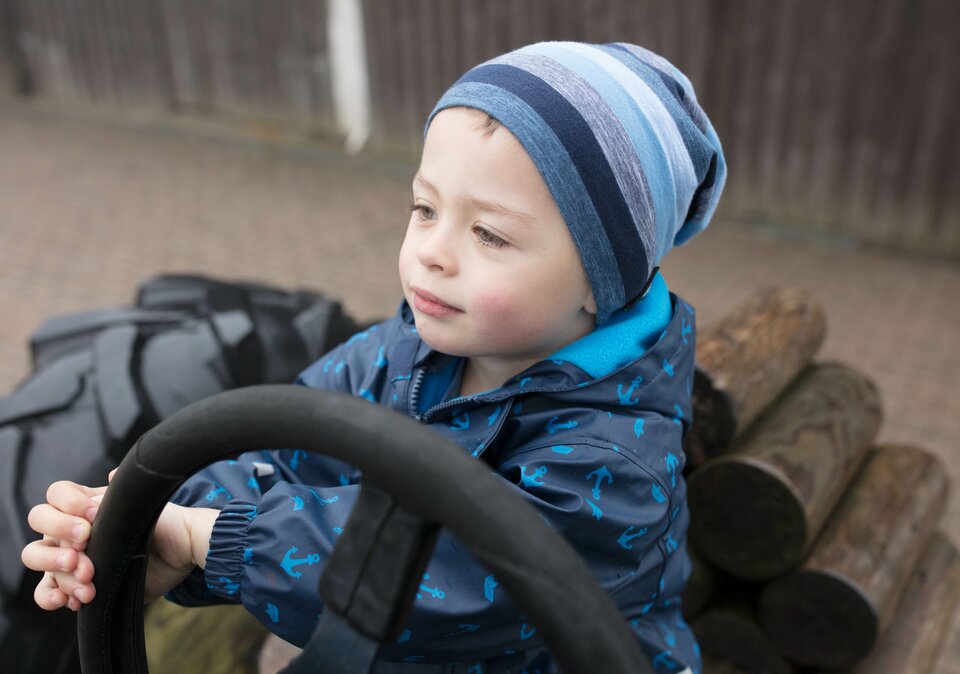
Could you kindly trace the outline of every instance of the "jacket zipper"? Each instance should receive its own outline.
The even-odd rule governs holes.
[[[411,389],[409,406],[410,415],[418,421],[423,421],[423,416],[418,411],[418,400],[421,388],[425,375],[425,369],[422,367],[417,370],[416,376],[411,385]]]
[[[462,397],[453,399],[434,406],[427,410],[421,417],[420,419],[438,414],[446,409],[460,405],[473,403],[479,400],[479,398],[474,396],[469,397]]]
[[[425,368],[420,368],[417,372],[415,377],[411,386],[410,403],[411,416],[418,421],[423,422],[426,417],[434,415],[448,408],[457,406],[462,404],[476,402],[479,398],[474,396],[457,398],[431,407],[422,414],[418,412],[418,402],[423,382],[425,378]]]

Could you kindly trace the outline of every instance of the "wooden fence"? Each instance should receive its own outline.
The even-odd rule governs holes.
[[[21,40],[41,94],[56,99],[113,106],[311,121],[323,124],[332,116],[326,37],[325,3],[321,0],[56,0],[0,0],[19,4]]]
[[[424,117],[440,93],[466,68],[522,44],[547,39],[637,42],[665,55],[689,75],[725,146],[731,176],[720,211],[723,216],[790,228],[815,236],[843,237],[960,259],[960,132],[955,111],[960,108],[960,40],[960,4],[953,0],[743,1],[710,0],[364,0],[363,7],[372,110],[369,148],[414,159],[418,153]],[[334,117],[324,0],[0,0],[18,9],[20,41],[39,95],[68,101],[83,100],[100,105],[163,108],[183,112],[279,119],[332,133]]]

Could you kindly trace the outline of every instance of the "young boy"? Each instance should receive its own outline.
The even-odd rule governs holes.
[[[629,44],[542,43],[519,49],[470,70],[444,94],[428,120],[422,161],[414,179],[410,221],[398,261],[404,298],[396,316],[353,337],[302,373],[298,383],[352,393],[412,416],[486,461],[571,541],[621,608],[657,672],[700,671],[699,648],[680,614],[680,594],[689,572],[684,541],[688,522],[681,441],[690,424],[694,345],[694,311],[669,292],[655,265],[673,245],[683,243],[707,225],[722,191],[726,169],[718,140],[685,77],[663,58]],[[322,610],[316,582],[356,497],[358,476],[348,465],[295,450],[262,451],[210,466],[183,485],[165,511],[154,535],[147,593],[184,603],[241,602],[271,630],[297,646],[306,643]],[[382,650],[377,672],[557,671],[535,632],[491,577],[455,539],[441,534],[401,641]],[[29,521],[46,539],[24,548],[25,565],[47,572],[35,595],[42,608],[78,607],[93,598],[92,566],[82,551],[102,489],[57,482]]]

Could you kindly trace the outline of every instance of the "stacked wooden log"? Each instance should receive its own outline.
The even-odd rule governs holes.
[[[797,671],[929,672],[960,600],[960,553],[937,527],[947,501],[948,483],[939,459],[916,446],[875,444],[883,416],[877,390],[869,378],[845,364],[814,361],[826,331],[824,313],[808,296],[787,289],[761,292],[699,338],[694,393],[695,421],[687,440],[691,525],[689,538],[695,571],[684,599],[684,612],[698,635],[709,673],[737,667],[745,672],[787,674]]]

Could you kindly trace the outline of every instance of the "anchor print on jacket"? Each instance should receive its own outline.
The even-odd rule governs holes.
[[[528,475],[526,466],[520,466],[521,474],[521,485],[528,487],[538,487],[543,485],[544,483],[541,479],[546,473],[548,469],[544,466],[541,466],[535,469],[532,473]]]
[[[672,674],[688,667],[701,674],[695,639],[681,618],[679,600],[688,569],[685,551],[688,516],[681,444],[692,417],[687,384],[693,377],[694,319],[692,311],[671,295],[669,322],[643,337],[625,321],[632,342],[625,347],[623,336],[610,340],[609,359],[579,356],[573,344],[559,357],[538,362],[496,390],[418,411],[413,398],[418,381],[434,360],[449,357],[431,351],[415,334],[409,309],[403,304],[397,315],[336,349],[303,372],[298,382],[304,385],[368,395],[379,403],[420,420],[470,454],[487,463],[574,546],[635,628],[656,672]],[[358,488],[359,475],[343,462],[290,449],[252,452],[207,467],[185,482],[173,499],[180,504],[222,508],[204,572],[208,585],[183,583],[169,595],[181,603],[241,602],[269,629],[295,645],[305,645],[323,608],[314,583],[348,519]],[[401,663],[403,674],[435,674],[460,653],[472,654],[458,671],[477,665],[486,674],[504,674],[502,654],[512,651],[511,671],[553,671],[540,634],[523,618],[501,584],[456,538],[441,530],[432,557],[416,588],[417,598],[399,641],[381,647],[377,673],[393,674],[391,662]],[[277,474],[259,474],[253,463],[274,465]],[[262,492],[249,483],[250,475],[261,475]],[[671,626],[671,633],[653,628],[656,620]]]
[[[298,547],[292,547],[286,551],[280,564],[281,568],[289,575],[295,578],[300,578],[303,574],[295,568],[304,564],[311,565],[318,564],[321,560],[321,556],[316,553],[307,555],[300,558],[293,557],[298,551]]]
[[[592,491],[593,500],[600,500],[601,496],[601,485],[605,482],[609,484],[613,484],[613,476],[609,471],[605,465],[587,474],[587,480],[595,480],[595,481]]]
[[[438,587],[429,587],[422,583],[418,586],[420,591],[416,594],[417,599],[422,599],[425,594],[439,600],[445,599],[446,593]],[[423,574],[423,581],[428,581],[430,578],[429,574]]]
[[[617,395],[620,406],[631,406],[636,404],[640,401],[640,397],[633,398],[634,393],[639,387],[643,380],[643,377],[638,375],[630,383],[628,388],[625,391],[621,383],[617,385]]]
[[[559,431],[571,429],[578,427],[578,422],[573,420],[569,420],[561,422],[559,416],[553,416],[548,423],[545,429],[548,433],[553,434]]]

